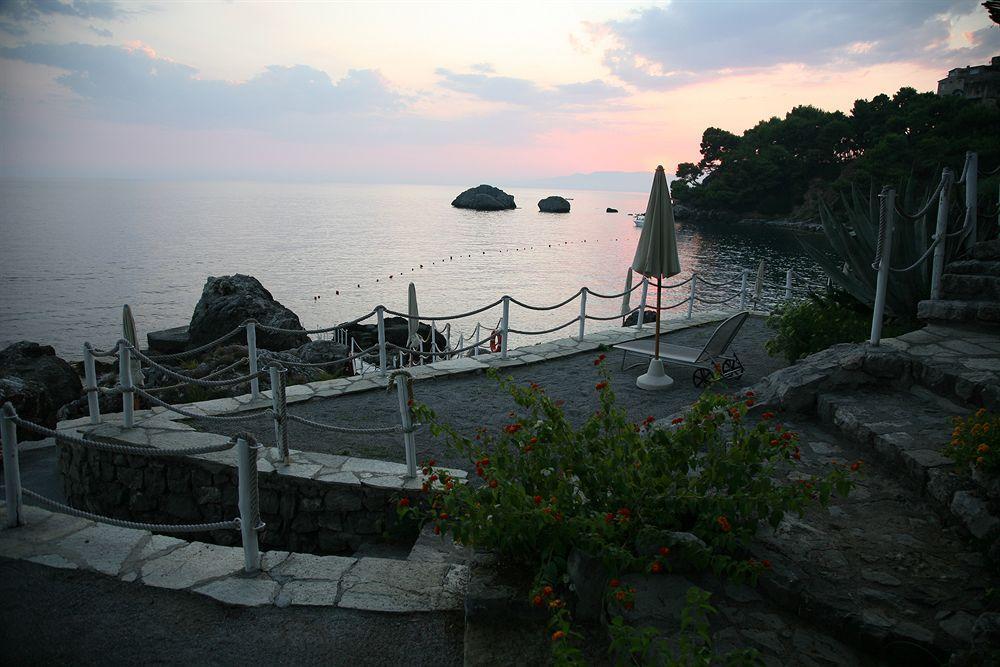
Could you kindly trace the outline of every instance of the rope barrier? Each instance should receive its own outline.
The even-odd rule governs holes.
[[[567,327],[579,321],[579,316],[577,316],[565,323],[556,327],[550,329],[539,331],[525,331],[513,329],[509,329],[508,332],[511,333],[523,335],[541,335],[554,332]]]
[[[462,318],[481,313],[494,307],[501,304],[503,300],[502,298],[487,305],[471,311],[454,315],[432,317],[424,315],[419,315],[419,320],[433,321],[437,321]],[[407,318],[411,317],[409,313],[404,313],[388,309],[384,309],[384,313]]]
[[[256,323],[257,328],[265,331],[277,333],[300,334],[318,334],[331,332],[357,324],[375,315],[377,311],[374,309],[367,314],[350,321],[333,326],[324,328],[307,330],[297,329],[287,329]]]
[[[245,329],[242,324],[224,335],[212,341],[195,348],[181,352],[163,355],[147,356],[150,361],[168,361],[187,358],[187,357],[194,356],[204,351],[214,348],[220,343],[232,337]],[[138,351],[133,346],[132,349]]]
[[[395,425],[386,427],[343,427],[319,422],[295,415],[289,414],[285,417],[291,421],[296,422],[311,427],[333,432],[345,434],[387,434],[409,432],[413,431],[404,431],[403,427],[399,425]]]
[[[141,530],[145,530],[156,533],[184,533],[205,532],[219,530],[236,529],[240,527],[239,519],[218,522],[199,524],[161,524],[136,522],[113,518],[77,509],[22,487],[21,491],[23,495],[33,499],[42,505],[59,512],[74,516],[120,527]]]
[[[128,454],[146,456],[179,456],[219,452],[227,450],[233,447],[235,443],[231,440],[224,444],[203,446],[194,448],[170,449],[113,443],[97,440],[92,440],[66,434],[31,422],[20,417],[16,413],[9,418],[18,426],[42,435],[64,442],[90,448],[122,454]]]
[[[607,321],[623,319],[634,313],[638,312],[641,306],[637,306],[624,314],[619,313],[611,316],[598,316],[586,315],[586,320],[603,321]]]
[[[232,364],[223,368],[212,372],[199,379],[208,380],[221,375],[234,369],[243,364],[248,363],[249,359],[245,358],[241,358]],[[169,390],[181,388],[187,384],[186,382],[180,382],[172,385],[151,388],[146,391],[153,393],[164,392]]]
[[[603,294],[598,292],[592,291],[588,289],[588,294],[600,298],[610,299],[619,298],[631,293],[642,287],[642,282],[640,282],[635,284],[631,289],[614,294]]]
[[[249,421],[255,420],[263,416],[270,416],[271,410],[265,409],[260,412],[252,411],[245,414],[233,415],[207,415],[194,413],[175,406],[160,399],[141,388],[135,387],[133,391],[144,398],[152,404],[189,418],[213,421],[221,423],[231,423]]]
[[[737,276],[727,281],[719,283],[714,283],[704,278],[700,275],[698,275],[698,281],[708,286],[718,288],[725,287],[736,283],[741,280],[742,276]]]
[[[740,296],[738,293],[726,298],[718,300],[707,300],[695,295],[695,301],[707,305],[716,305],[728,302]]]
[[[111,357],[116,356],[118,352],[118,348],[117,344],[109,350],[98,350],[92,347],[90,343],[84,343],[85,347],[90,350],[90,353],[95,357]]]
[[[290,361],[285,359],[281,359],[281,364],[287,366],[293,367],[316,368],[340,364],[360,358],[378,349],[378,344],[376,344],[347,357],[331,361],[321,362],[302,362]]]
[[[928,211],[930,207],[935,201],[946,184],[950,186],[950,182],[953,176],[950,170],[943,172],[937,186],[921,209],[916,213],[912,214],[908,214],[901,210],[898,205],[895,208],[896,213],[902,217],[912,220],[916,220],[923,216]],[[881,213],[880,215],[880,223],[881,221]]]
[[[535,311],[543,311],[554,310],[570,303],[577,299],[583,292],[582,287],[581,289],[568,298],[563,301],[551,306],[534,306],[520,301],[510,296],[510,303],[512,303],[527,309]]]
[[[137,348],[126,341],[121,341],[131,352],[137,358],[150,366],[158,369],[169,376],[187,383],[208,387],[218,387],[239,385],[244,384],[255,378],[265,377],[267,375],[262,371],[260,371],[228,380],[208,380],[196,378],[184,375],[158,363],[138,350]]]

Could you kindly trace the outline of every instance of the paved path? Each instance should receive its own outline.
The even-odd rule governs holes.
[[[512,399],[498,388],[497,383],[481,372],[424,379],[414,384],[415,397],[433,408],[443,420],[469,434],[482,425],[496,430],[509,421],[508,413],[516,407]],[[591,351],[529,365],[503,370],[520,383],[536,382],[544,387],[551,397],[565,401],[565,409],[571,421],[579,423],[593,412],[598,406],[594,385],[600,378],[592,362],[600,352]],[[660,418],[687,407],[702,393],[691,382],[691,369],[667,365],[667,371],[676,381],[675,387],[666,392],[646,392],[635,387],[635,378],[645,372],[645,365],[621,371],[621,352],[609,351],[607,363],[612,372],[612,386],[630,418],[640,421],[650,415]],[[398,404],[395,396],[376,390],[321,399],[290,405],[289,412],[317,421],[350,425],[380,424],[398,422]],[[290,445],[297,449],[396,461],[404,461],[402,438],[398,436],[357,436],[327,433],[296,423],[289,423]],[[784,360],[770,357],[762,347],[771,334],[761,317],[750,317],[733,346],[746,367],[746,373],[733,387],[749,386],[769,373],[785,365]],[[418,459],[435,458],[439,465],[470,469],[470,464],[449,451],[444,442],[423,431],[417,435]],[[668,336],[673,343],[697,346],[703,345],[718,324],[713,323],[684,330]],[[274,442],[273,422],[267,418],[240,425],[248,428],[263,442]],[[196,427],[206,430],[218,429],[217,423],[201,422]],[[641,361],[639,357],[630,357],[630,363]]]
[[[460,665],[463,651],[463,613],[384,614],[343,609],[273,608],[233,608],[186,593],[131,584],[93,573],[62,570],[26,562],[0,559],[0,597],[5,600],[0,618],[0,664],[63,664],[86,665],[150,664],[246,665],[250,664],[409,665]]]

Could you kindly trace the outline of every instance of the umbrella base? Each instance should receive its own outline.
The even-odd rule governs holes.
[[[663,390],[668,389],[673,385],[674,380],[664,372],[662,360],[653,358],[650,362],[647,372],[637,378],[636,383],[637,387],[646,390]]]

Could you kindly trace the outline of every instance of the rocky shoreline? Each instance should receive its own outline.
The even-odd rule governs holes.
[[[823,226],[815,219],[800,220],[784,218],[775,219],[766,217],[739,217],[740,215],[728,211],[713,209],[708,210],[692,208],[681,204],[675,204],[673,209],[675,218],[678,222],[712,223],[751,225],[782,228],[794,231],[814,233],[823,233]]]

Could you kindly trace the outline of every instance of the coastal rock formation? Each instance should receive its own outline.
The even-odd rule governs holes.
[[[618,213],[618,209],[609,207],[606,210],[607,213]]]
[[[160,354],[172,354],[185,351],[189,346],[190,339],[187,325],[163,330],[147,333],[147,340],[149,349],[151,353]]]
[[[57,356],[53,348],[28,341],[20,341],[0,351],[0,403],[10,401],[21,417],[51,428],[55,428],[59,407],[76,400],[83,394],[83,388],[80,379],[70,364]],[[25,429],[19,429],[19,438],[28,440],[41,438]]]
[[[350,353],[346,346],[331,340],[316,340],[305,344],[290,352],[300,360],[307,363],[321,363],[347,357]]]
[[[452,206],[459,208],[471,209],[479,211],[488,211],[516,209],[514,197],[493,186],[482,184],[476,187],[471,188],[463,192],[452,202]]]
[[[639,311],[637,311],[628,315],[624,322],[624,326],[635,326],[638,322]],[[656,321],[656,311],[654,310],[648,309],[644,311],[643,323],[651,323]]]
[[[538,205],[540,212],[566,213],[570,211],[570,205],[569,201],[562,197],[558,196],[549,196],[539,201]]]
[[[208,277],[202,295],[194,310],[189,327],[190,346],[196,347],[212,341],[229,332],[246,320],[251,318],[262,324],[285,329],[303,331],[303,333],[278,333],[257,329],[257,343],[259,348],[276,351],[285,350],[307,344],[309,340],[297,315],[274,299],[255,277],[239,274],[230,276]]]
[[[392,317],[384,319],[386,342],[393,345],[405,347],[408,336],[408,328],[407,319],[403,317]],[[377,324],[353,324],[346,327],[349,335],[354,338],[357,344],[362,350],[378,343]],[[429,340],[432,332],[430,325],[420,323],[418,327],[418,334],[425,340]],[[438,332],[436,339],[437,349],[444,349],[447,343],[447,338]]]

